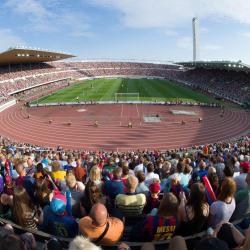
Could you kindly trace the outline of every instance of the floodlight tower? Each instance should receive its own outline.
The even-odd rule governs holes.
[[[194,17],[192,20],[193,36],[193,61],[195,62],[199,60],[200,39],[199,34],[199,21],[197,17]]]

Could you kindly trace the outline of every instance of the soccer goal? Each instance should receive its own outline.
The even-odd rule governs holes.
[[[138,92],[134,93],[115,93],[115,101],[140,101],[140,97]]]

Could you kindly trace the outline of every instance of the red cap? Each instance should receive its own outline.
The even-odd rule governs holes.
[[[248,172],[250,169],[250,162],[244,161],[246,162],[242,162],[240,163],[240,167],[241,167],[243,171]]]
[[[149,187],[150,192],[152,193],[156,193],[160,192],[160,184],[158,183],[152,183]]]

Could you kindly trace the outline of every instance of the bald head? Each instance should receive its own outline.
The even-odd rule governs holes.
[[[138,184],[138,180],[137,177],[136,177],[132,175],[131,175],[127,178],[126,183],[126,187],[128,192],[133,193],[134,193]]]
[[[93,207],[92,207],[90,212],[90,216],[92,219],[94,224],[98,226],[100,226],[106,224],[108,215],[106,207],[102,204],[100,203],[95,204]]]

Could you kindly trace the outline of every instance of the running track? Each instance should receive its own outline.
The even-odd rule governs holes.
[[[226,140],[243,135],[250,131],[250,114],[242,110],[231,109],[226,110],[224,116],[220,118],[220,109],[216,108],[209,108],[178,106],[148,105],[123,104],[109,105],[101,105],[65,106],[51,107],[23,108],[20,103],[0,113],[0,134],[13,140],[48,147],[56,147],[59,145],[66,149],[76,150],[81,149],[87,149],[92,150],[96,149],[113,150],[158,149],[170,149],[215,142]],[[187,110],[196,112],[197,116],[188,116],[174,115],[169,111],[172,109]],[[143,116],[156,116],[157,113],[161,118],[161,123],[144,123]],[[133,129],[127,128],[128,121],[133,123]],[[93,125],[96,120],[99,122],[100,126],[96,128]],[[201,123],[197,122],[199,117],[204,118]],[[182,125],[180,120],[185,120],[186,124]],[[71,121],[71,126],[66,124]],[[53,121],[49,125],[49,120]]]

